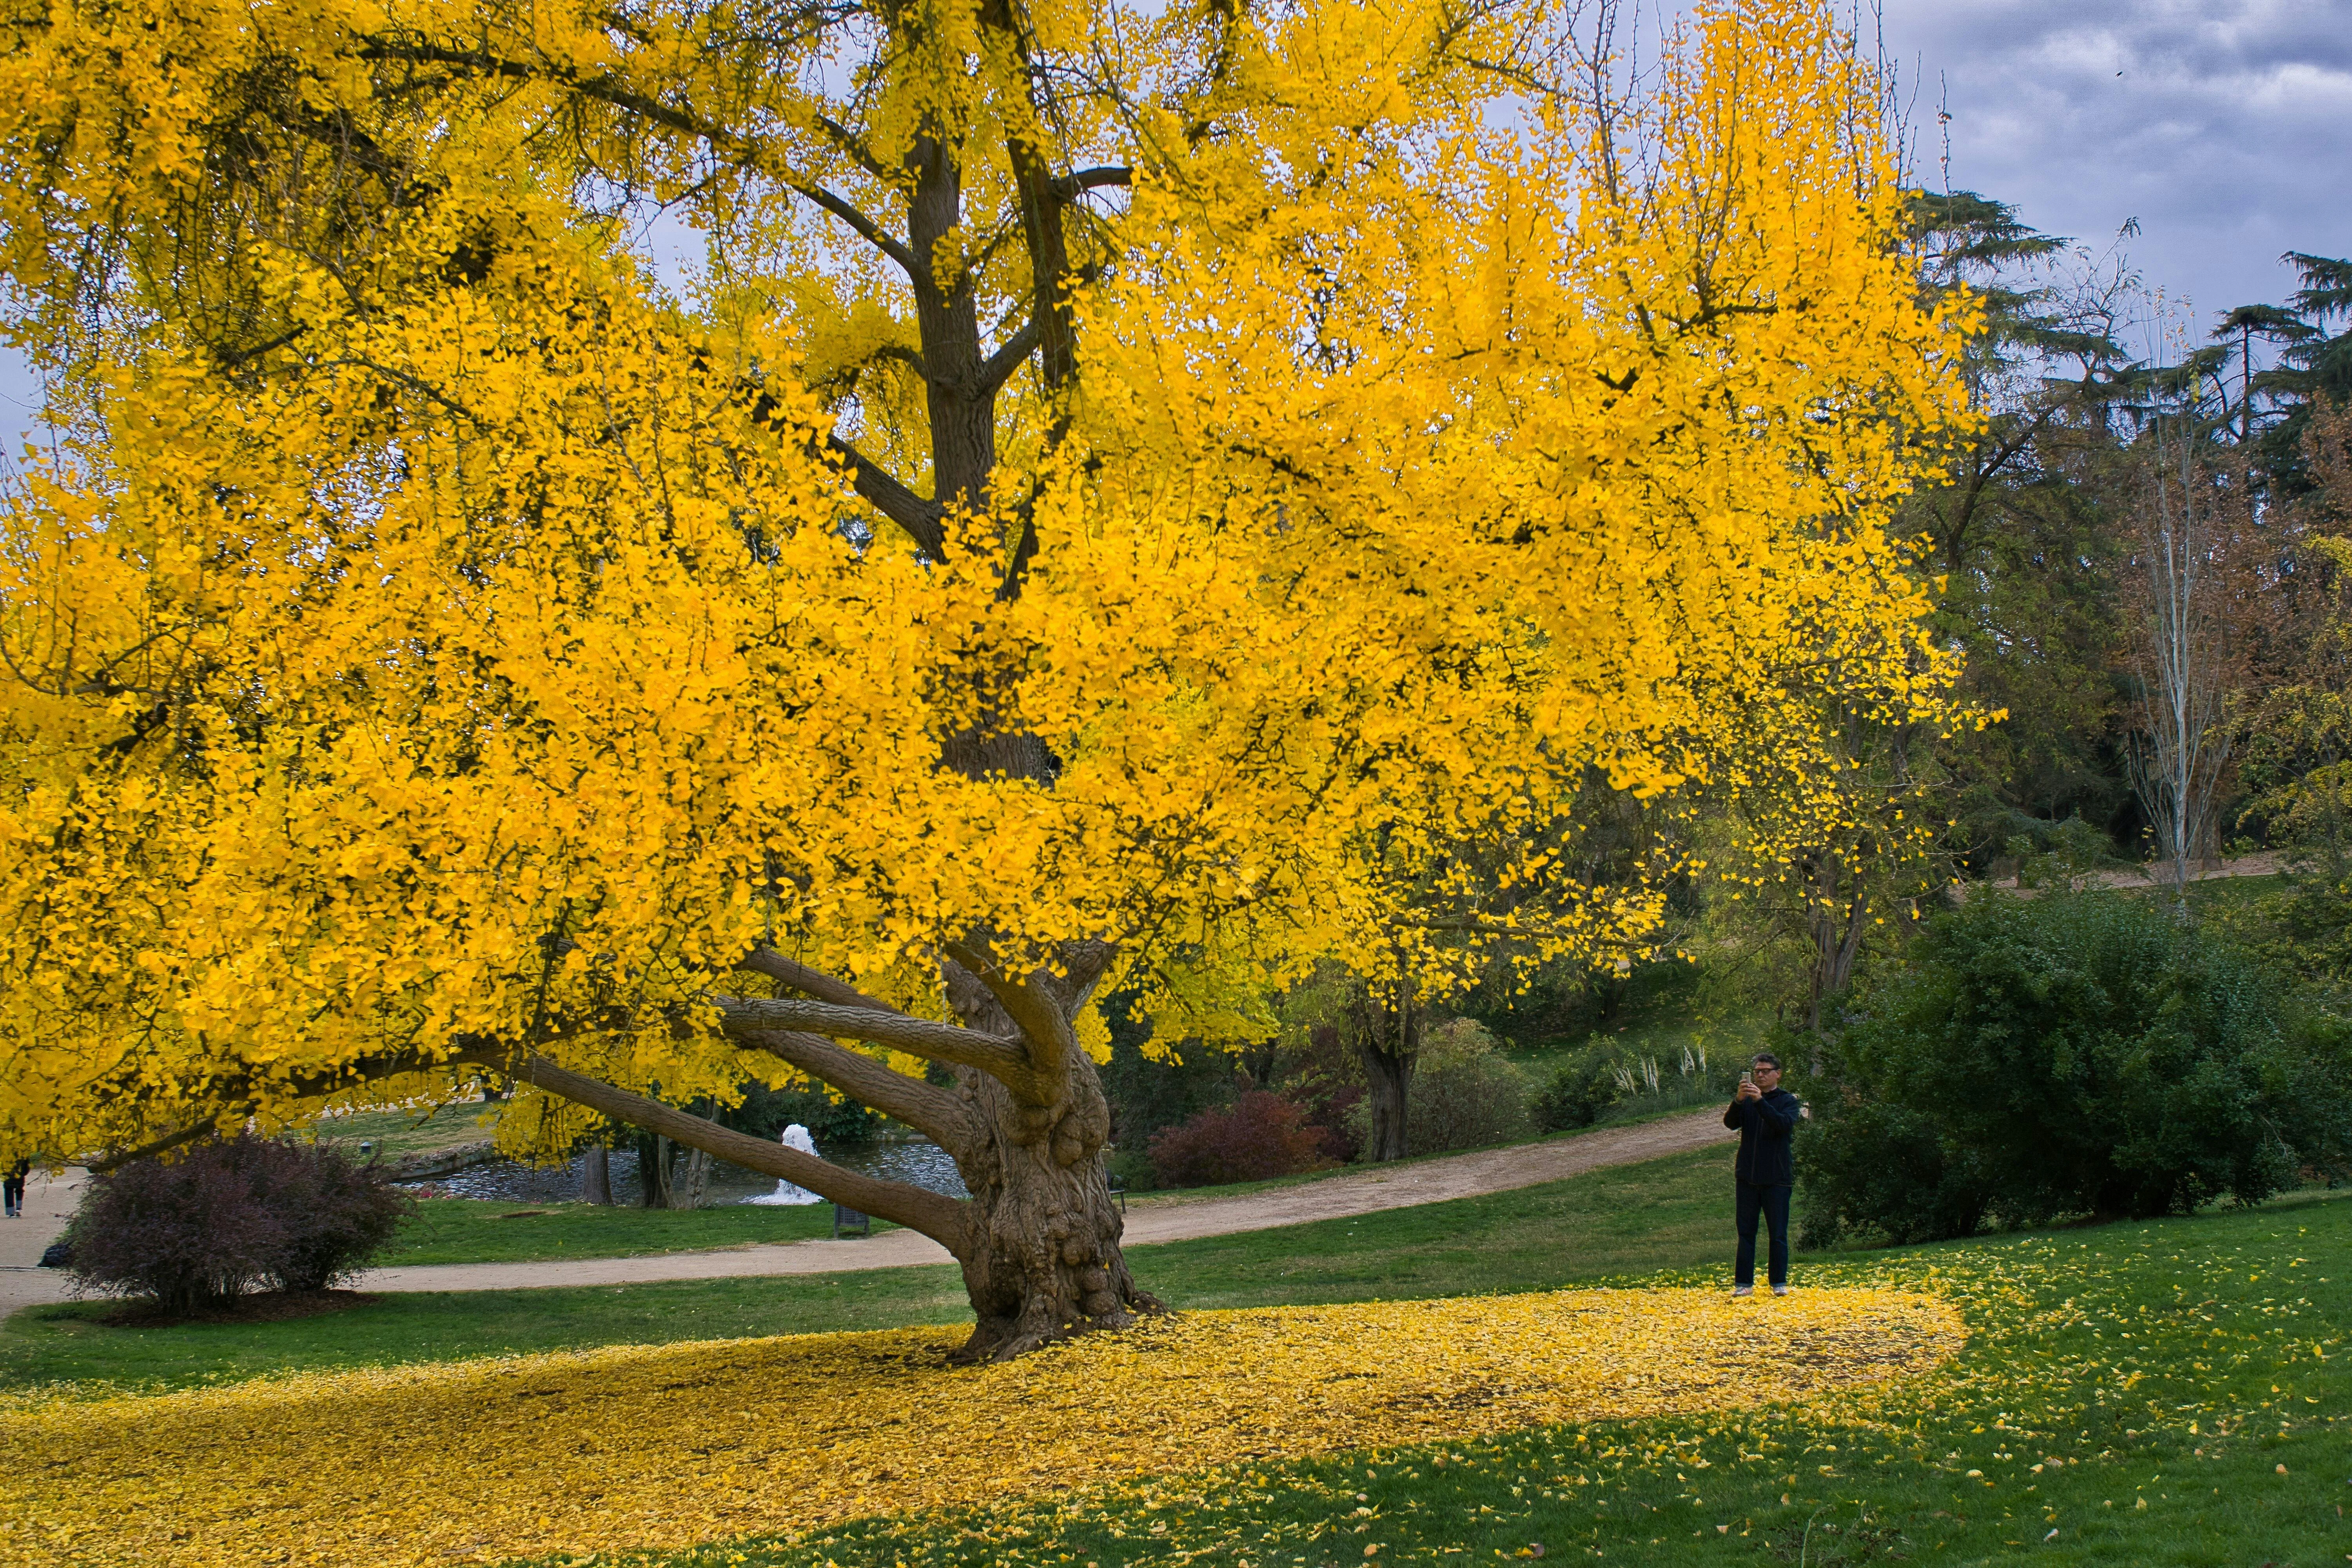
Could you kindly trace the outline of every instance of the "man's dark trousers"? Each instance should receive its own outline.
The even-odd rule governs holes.
[[[1756,1242],[1759,1216],[1765,1220],[1769,1230],[1769,1282],[1776,1287],[1786,1284],[1789,1273],[1789,1246],[1787,1234],[1790,1217],[1791,1187],[1785,1184],[1764,1185],[1738,1180],[1736,1184],[1736,1215],[1738,1237],[1735,1266],[1735,1286],[1752,1287],[1754,1280]]]
[[[1740,1131],[1740,1146],[1735,1164],[1736,1210],[1738,1238],[1735,1282],[1738,1287],[1752,1287],[1756,1230],[1759,1215],[1770,1223],[1770,1281],[1775,1287],[1786,1284],[1789,1265],[1787,1230],[1793,1178],[1792,1137],[1801,1113],[1801,1104],[1788,1091],[1776,1087],[1751,1100],[1734,1100],[1724,1113],[1724,1126]]]

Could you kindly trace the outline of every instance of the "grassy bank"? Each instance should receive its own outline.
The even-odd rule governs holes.
[[[436,1108],[356,1111],[325,1118],[309,1131],[316,1136],[354,1149],[361,1142],[370,1143],[386,1160],[488,1141],[494,1131],[481,1120],[487,1108],[478,1100]]]

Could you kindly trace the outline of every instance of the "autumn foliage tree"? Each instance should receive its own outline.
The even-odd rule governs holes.
[[[733,4],[518,6],[498,0],[26,0],[0,34],[0,152],[13,331],[53,373],[60,443],[6,499],[0,1129],[19,1148],[135,1151],[500,1073],[527,1087],[505,1116],[509,1146],[562,1147],[601,1119],[626,1122],[925,1231],[960,1258],[978,1321],[967,1356],[998,1357],[1145,1309],[1105,1193],[1095,995],[1114,979],[1172,1018],[1315,960],[1385,952],[1394,844],[1552,818],[1580,787],[1655,794],[1690,777],[1707,716],[1801,658],[1936,702],[1921,586],[1881,524],[1913,474],[1902,436],[1955,416],[1947,357],[1962,306],[1923,310],[1890,240],[1901,216],[1864,79],[1822,7],[1758,1],[1704,12],[1632,100],[1562,89],[1555,18],[1528,5]],[[856,1174],[677,1110],[754,1077],[819,1079],[934,1138],[957,1159],[968,1201]],[[707,245],[691,288],[666,289],[630,243],[656,208]],[[1642,889],[1592,889],[1596,910],[1638,909]]]

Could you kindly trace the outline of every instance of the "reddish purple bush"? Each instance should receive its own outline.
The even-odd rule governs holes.
[[[1332,1163],[1323,1153],[1328,1130],[1307,1122],[1305,1109],[1269,1091],[1255,1090],[1241,1095],[1231,1107],[1202,1112],[1182,1124],[1162,1130],[1150,1139],[1150,1155],[1160,1185],[1174,1187],[1200,1186],[1271,1178],[1324,1167]]]
[[[320,1289],[355,1271],[394,1235],[413,1205],[407,1196],[333,1148],[241,1137],[193,1150],[173,1161],[144,1158],[91,1182],[69,1226],[70,1272],[80,1288],[110,1294],[151,1296],[168,1312],[184,1315],[220,1306],[254,1289]]]
[[[1288,1056],[1289,1075],[1275,1088],[1282,1097],[1301,1107],[1307,1123],[1324,1130],[1320,1155],[1331,1163],[1353,1163],[1360,1153],[1360,1136],[1354,1131],[1350,1110],[1365,1097],[1366,1089],[1354,1058],[1335,1026],[1321,1024],[1307,1030],[1304,1049]]]
[[[1349,1163],[1360,1158],[1361,1139],[1351,1130],[1350,1110],[1365,1098],[1366,1090],[1361,1085],[1346,1084],[1332,1087],[1310,1099],[1303,1110],[1310,1126],[1320,1133],[1319,1156],[1324,1164]]]

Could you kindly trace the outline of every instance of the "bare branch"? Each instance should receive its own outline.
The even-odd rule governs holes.
[[[856,989],[854,985],[765,946],[752,950],[738,965],[741,969],[761,974],[813,998],[837,1005],[891,1013],[904,1012]]]
[[[909,249],[881,228],[879,225],[839,195],[814,184],[789,182],[789,188],[840,220],[902,268],[911,279],[919,276],[919,264]]]
[[[1054,180],[1050,188],[1055,196],[1066,203],[1087,190],[1110,186],[1125,187],[1131,184],[1133,172],[1129,166],[1095,166],[1060,176]]]
[[[1032,318],[1001,346],[982,363],[978,374],[978,393],[983,395],[999,388],[1035,350],[1043,337],[1039,320],[1033,314]]]
[[[887,183],[894,178],[893,173],[876,158],[862,138],[832,118],[820,113],[812,116],[812,121],[843,152],[852,158],[866,174]]]

